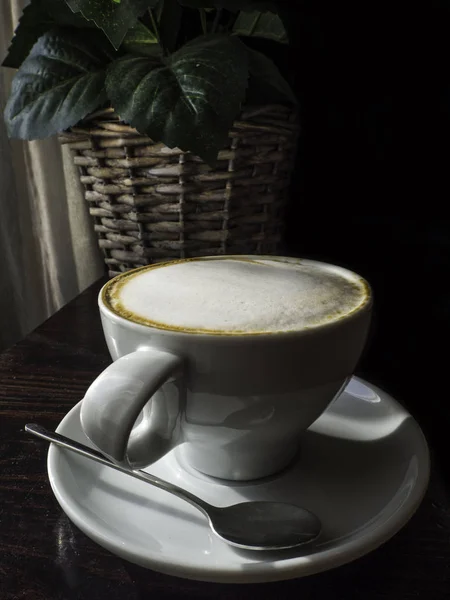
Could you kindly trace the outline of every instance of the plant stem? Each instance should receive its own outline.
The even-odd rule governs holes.
[[[219,24],[222,12],[222,9],[218,8],[220,9],[217,9],[213,23],[211,30],[211,33],[215,33]]]
[[[150,18],[152,24],[153,32],[155,35],[159,44],[161,44],[160,34],[156,20],[154,16],[153,10],[150,8],[148,10]]]
[[[201,23],[203,34],[206,35],[207,33],[207,28],[206,11],[202,8],[199,9]]]
[[[255,16],[255,17],[252,23],[250,31],[250,35],[253,35],[254,32],[261,16],[261,14],[259,11]]]
[[[231,12],[230,12],[228,21],[226,27],[226,31],[231,31],[238,18],[238,14],[234,14]]]

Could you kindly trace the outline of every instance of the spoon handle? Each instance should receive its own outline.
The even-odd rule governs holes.
[[[210,505],[196,496],[185,490],[177,486],[156,477],[141,470],[132,470],[112,462],[99,452],[85,445],[58,433],[49,431],[41,425],[35,424],[26,424],[25,431],[48,442],[53,443],[113,469],[140,480],[155,486],[184,500],[203,512],[206,516],[215,508]]]
[[[55,432],[51,432],[42,426],[33,423],[25,425],[25,431],[34,435],[44,440],[70,450],[85,457],[114,468],[120,471],[124,471],[125,469],[114,464],[101,453],[82,444],[74,440],[68,438]]]

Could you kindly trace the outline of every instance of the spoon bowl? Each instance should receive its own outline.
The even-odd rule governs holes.
[[[217,508],[209,514],[210,528],[220,537],[232,545],[243,549],[260,550],[277,550],[293,548],[311,541],[317,537],[321,530],[321,524],[318,518],[312,513],[303,508],[287,503],[268,501],[249,501],[221,508]]]

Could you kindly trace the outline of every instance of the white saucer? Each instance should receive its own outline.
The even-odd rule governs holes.
[[[252,483],[227,484],[182,468],[174,451],[147,470],[190,491],[221,507],[248,499],[269,499],[296,503],[315,512],[323,522],[323,533],[316,541],[294,550],[275,553],[240,551],[224,543],[210,531],[204,517],[190,505],[160,490],[53,445],[49,448],[48,469],[51,486],[60,505],[72,521],[89,537],[112,552],[132,562],[166,574],[212,582],[264,582],[300,577],[336,567],[364,555],[390,538],[408,521],[420,503],[427,486],[429,474],[429,456],[426,442],[418,425],[409,414],[385,392],[357,378],[353,378],[343,393],[305,434],[298,460],[278,476]],[[64,418],[56,431],[84,443],[89,443],[80,428],[79,403]]]

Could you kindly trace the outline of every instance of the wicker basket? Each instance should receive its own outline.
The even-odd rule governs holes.
[[[137,266],[178,258],[226,254],[279,254],[282,250],[284,212],[297,140],[298,124],[296,113],[282,106],[267,106],[244,110],[230,132],[228,146],[220,152],[216,168],[212,169],[196,156],[156,143],[121,122],[111,108],[98,112],[59,137],[61,142],[69,145],[74,151],[74,162],[80,169],[82,182],[102,251],[111,277]]]

